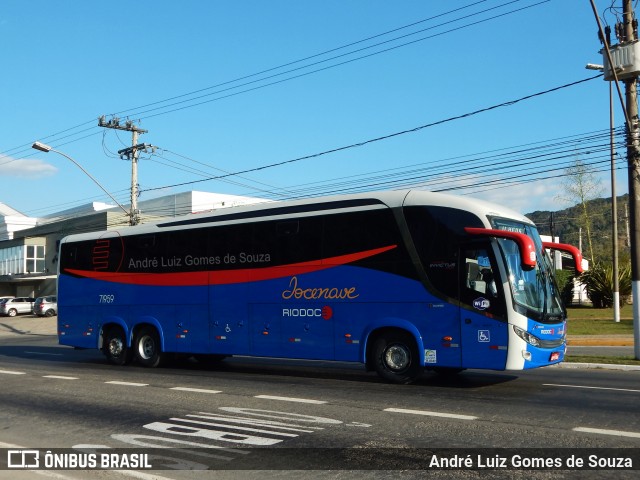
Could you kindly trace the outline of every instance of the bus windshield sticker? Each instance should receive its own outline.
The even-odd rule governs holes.
[[[503,220],[494,218],[492,221],[496,229],[500,230],[513,232],[526,234],[526,229],[525,225],[520,222],[516,222],[512,220]]]

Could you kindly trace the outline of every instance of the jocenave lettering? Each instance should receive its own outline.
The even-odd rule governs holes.
[[[326,299],[330,300],[339,299],[354,299],[360,296],[356,291],[356,287],[326,287],[304,288],[298,286],[298,280],[296,276],[293,276],[290,281],[288,289],[282,292],[282,299],[300,299],[311,300]]]

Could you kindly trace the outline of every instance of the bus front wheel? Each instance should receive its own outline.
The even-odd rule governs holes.
[[[406,333],[398,332],[393,332],[384,335],[376,339],[373,345],[374,366],[378,374],[384,379],[397,384],[409,384],[416,380],[420,374],[422,369],[420,365],[418,349],[415,341],[412,336]]]
[[[136,336],[135,345],[135,355],[138,362],[142,365],[148,367],[156,367],[160,366],[163,360],[163,354],[161,350],[160,338],[157,332],[154,328],[146,327],[142,327]]]
[[[120,366],[128,364],[132,359],[133,353],[127,345],[127,341],[124,330],[120,327],[110,327],[104,335],[103,351],[109,363]]]

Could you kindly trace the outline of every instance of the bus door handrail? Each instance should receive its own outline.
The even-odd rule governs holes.
[[[471,227],[465,227],[464,230],[468,233],[474,235],[480,235],[504,238],[515,241],[519,249],[521,258],[521,263],[524,270],[533,270],[536,266],[536,256],[535,245],[532,239],[527,235],[523,233],[494,229]]]

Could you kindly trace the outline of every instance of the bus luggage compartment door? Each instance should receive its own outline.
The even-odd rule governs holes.
[[[256,355],[273,356],[278,356],[290,358],[299,358],[332,360],[334,356],[333,339],[333,322],[326,320],[323,316],[324,311],[321,305],[311,305],[307,303],[298,305],[266,304],[250,304],[249,309],[251,328],[251,352]]]
[[[215,286],[210,289],[210,353],[216,354],[249,355],[249,323],[246,307],[242,309],[242,300],[246,294],[244,288],[239,291],[226,286]]]

